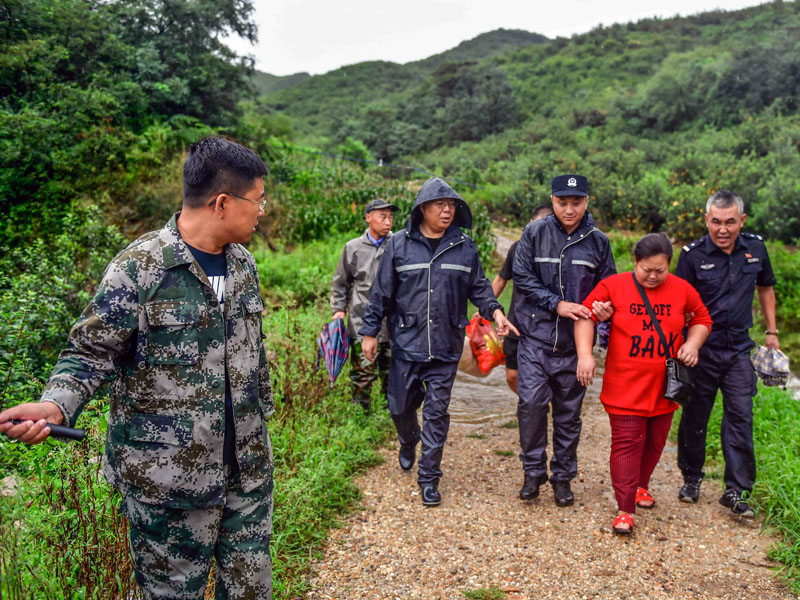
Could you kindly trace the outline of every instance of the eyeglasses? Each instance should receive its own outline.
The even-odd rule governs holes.
[[[439,211],[443,211],[445,207],[452,209],[454,209],[456,205],[456,200],[452,199],[441,199],[439,200],[432,201],[432,205]]]
[[[226,195],[234,197],[239,199],[243,199],[257,204],[261,210],[265,210],[264,209],[267,203],[267,199],[259,200],[255,200],[235,194],[228,192],[219,192],[208,204],[208,206],[212,206],[217,200],[220,195]]]

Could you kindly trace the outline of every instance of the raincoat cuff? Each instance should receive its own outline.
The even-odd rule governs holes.
[[[357,334],[360,336],[366,336],[373,337],[377,338],[380,331],[380,327],[375,328],[365,325],[358,330]]]

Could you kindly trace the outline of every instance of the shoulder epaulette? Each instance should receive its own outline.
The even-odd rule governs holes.
[[[682,248],[684,252],[689,252],[693,249],[698,246],[698,241],[695,241],[683,246],[683,248]]]
[[[760,240],[758,241],[763,241],[763,237],[760,235],[747,232],[742,232],[742,235],[748,238],[755,239]]]

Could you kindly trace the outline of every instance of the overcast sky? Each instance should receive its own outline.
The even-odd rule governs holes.
[[[319,74],[350,64],[371,60],[382,60],[405,63],[440,53],[480,34],[500,28],[529,30],[552,38],[586,32],[600,24],[624,23],[654,16],[688,15],[715,9],[732,10],[764,3],[758,0],[573,0],[542,1],[538,0],[280,0],[276,1],[254,0],[256,7],[255,20],[259,28],[259,43],[255,47],[240,39],[229,39],[230,44],[238,53],[254,55],[259,70],[278,75],[286,75],[302,71]]]

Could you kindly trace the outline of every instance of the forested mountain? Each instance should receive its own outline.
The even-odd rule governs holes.
[[[421,129],[438,121],[433,113],[438,109],[444,109],[449,99],[462,95],[478,98],[495,97],[505,94],[513,101],[503,73],[494,68],[476,68],[477,62],[535,44],[547,41],[546,37],[525,31],[500,29],[477,36],[443,53],[403,65],[384,61],[371,61],[347,66],[309,79],[263,98],[266,107],[292,117],[299,131],[313,139],[322,135],[345,140],[351,132],[374,148],[383,143],[387,146],[378,152],[384,158],[439,145],[438,134],[432,140],[420,141]],[[477,125],[463,124],[453,128],[461,130],[458,139],[478,139],[483,135],[501,130],[515,115],[514,106],[495,101],[491,103],[499,111],[510,111],[508,115],[491,115]],[[411,126],[392,131],[393,140],[378,140],[378,134],[394,120],[406,122]],[[374,139],[366,139],[363,128],[374,130]],[[395,112],[403,111],[399,117]]]
[[[263,99],[271,112],[290,116],[301,139],[333,150],[348,140],[363,142],[376,159],[417,163],[443,175],[466,180],[485,189],[478,194],[490,201],[499,215],[524,219],[529,207],[541,200],[550,176],[557,170],[578,170],[590,176],[598,212],[605,221],[629,227],[662,228],[684,238],[700,232],[699,203],[712,190],[728,186],[745,196],[752,225],[766,234],[788,241],[800,239],[800,174],[798,98],[800,94],[800,3],[775,2],[733,12],[714,11],[688,17],[644,20],[635,23],[598,28],[569,39],[532,39],[520,48],[469,61],[462,55],[431,63],[435,68],[426,72],[419,63],[404,65],[364,63],[315,77]]]
[[[252,78],[257,95],[266,95],[294,86],[311,77],[311,75],[305,72],[297,73],[285,76],[278,76],[258,71],[254,71]]]

